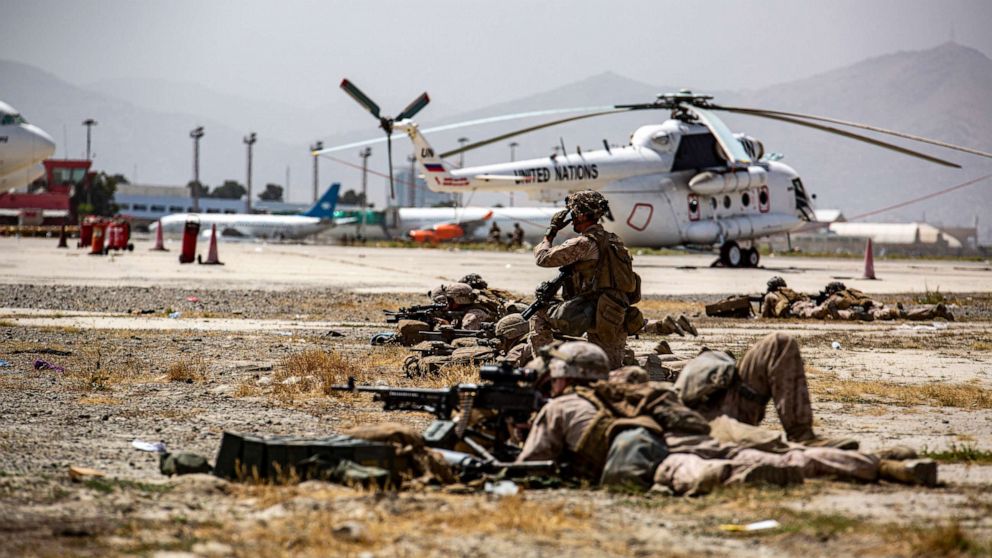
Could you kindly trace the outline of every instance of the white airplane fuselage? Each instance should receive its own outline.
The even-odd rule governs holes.
[[[47,133],[38,127],[27,123],[13,107],[0,101],[0,190],[5,191],[22,188],[41,176],[45,172],[41,162],[53,155],[55,150],[55,143]]]
[[[179,213],[164,217],[160,220],[164,235],[177,236],[182,235],[187,220],[199,220],[202,233],[209,233],[212,226],[216,225],[219,236],[227,236],[272,239],[300,239],[323,231],[333,226],[333,222],[315,217],[295,215],[208,214],[201,213]],[[153,224],[149,227],[154,232],[158,224]]]

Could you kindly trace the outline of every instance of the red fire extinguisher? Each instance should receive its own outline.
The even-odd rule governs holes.
[[[191,219],[186,221],[184,228],[182,242],[182,247],[179,259],[179,263],[192,263],[195,259],[196,245],[200,229],[200,223],[198,219]]]
[[[94,222],[92,228],[91,248],[90,255],[104,255],[104,244],[106,228],[109,223],[102,221],[98,222]]]

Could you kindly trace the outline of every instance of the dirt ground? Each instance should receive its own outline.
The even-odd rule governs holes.
[[[196,290],[147,286],[92,287],[25,284],[5,285],[0,295],[0,389],[0,555],[185,555],[522,556],[568,555],[583,556],[928,556],[989,554],[992,541],[992,294],[948,294],[959,321],[846,323],[693,318],[700,336],[667,338],[676,354],[690,356],[705,345],[742,354],[748,345],[771,331],[786,331],[799,337],[810,378],[818,430],[825,434],[857,437],[868,452],[902,442],[941,459],[939,488],[923,489],[885,483],[861,485],[819,479],[791,489],[733,488],[698,498],[615,493],[594,489],[530,490],[503,499],[461,487],[392,493],[362,491],[314,481],[292,486],[234,484],[205,475],[165,478],[159,473],[157,456],[132,449],[132,440],[163,441],[171,451],[192,451],[214,458],[223,431],[321,437],[360,424],[390,420],[423,427],[430,416],[384,412],[364,394],[327,395],[307,377],[294,374],[303,355],[326,353],[340,356],[340,382],[351,372],[368,381],[424,386],[401,376],[402,349],[369,347],[369,336],[383,329],[381,309],[427,301],[421,294],[361,293],[311,287],[279,290],[229,289]],[[652,297],[642,305],[649,318],[679,312],[697,316],[712,295]],[[742,524],[776,518],[782,527],[748,534],[721,530],[723,524]],[[94,468],[106,476],[72,481],[69,466]],[[638,351],[650,349],[660,338],[650,335],[631,342]],[[38,359],[65,368],[64,372],[34,368]],[[910,301],[913,295],[884,295],[887,302]],[[772,410],[767,427],[779,428]]]

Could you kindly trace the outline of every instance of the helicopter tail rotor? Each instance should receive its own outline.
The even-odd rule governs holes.
[[[395,199],[394,178],[393,180],[392,147],[391,137],[393,130],[394,122],[411,118],[426,106],[430,102],[429,95],[425,92],[415,99],[400,113],[395,117],[382,116],[380,108],[375,102],[345,77],[339,86],[350,96],[379,120],[381,128],[385,131],[387,144],[387,154],[389,170],[389,177],[390,199]]]

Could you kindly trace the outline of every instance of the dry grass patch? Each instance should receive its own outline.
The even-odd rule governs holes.
[[[905,406],[922,405],[977,409],[992,409],[992,392],[976,383],[956,384],[945,384],[939,383],[911,385],[874,380],[841,380],[834,374],[820,371],[814,376],[810,376],[810,392],[822,401],[833,401],[845,403],[880,403]]]
[[[254,397],[261,396],[264,392],[262,388],[256,384],[256,380],[252,377],[247,379],[243,379],[236,387],[232,393],[233,397],[239,398]]]
[[[266,556],[351,555],[367,550],[386,555],[429,555],[451,549],[451,540],[468,538],[497,537],[512,541],[522,536],[534,537],[545,543],[579,544],[585,533],[591,532],[591,513],[587,507],[536,503],[519,496],[490,501],[479,498],[439,497],[424,498],[403,496],[378,498],[367,496],[345,505],[336,505],[317,511],[307,511],[269,522],[265,525],[240,531],[234,539],[230,531],[201,533],[212,538],[227,538],[227,542],[241,548],[250,548],[252,553]],[[355,531],[347,532],[343,527],[347,522],[358,527]]]
[[[90,395],[81,397],[78,401],[79,404],[84,405],[120,405],[123,401],[120,399],[103,395]]]
[[[368,375],[368,369],[339,352],[312,349],[290,355],[280,362],[273,375],[274,392],[278,395],[291,397],[298,395],[315,395],[320,396],[338,393],[331,390],[331,386],[347,383],[349,377],[355,377],[359,383],[366,382]]]
[[[698,303],[667,299],[643,299],[636,305],[646,317],[655,318],[662,318],[667,314],[671,314],[674,318],[679,314],[685,314],[690,315],[703,309],[703,305]]]
[[[191,358],[183,358],[173,364],[167,369],[166,374],[167,379],[171,382],[182,382],[191,383],[204,381],[206,377],[206,363],[202,357],[193,357]]]

